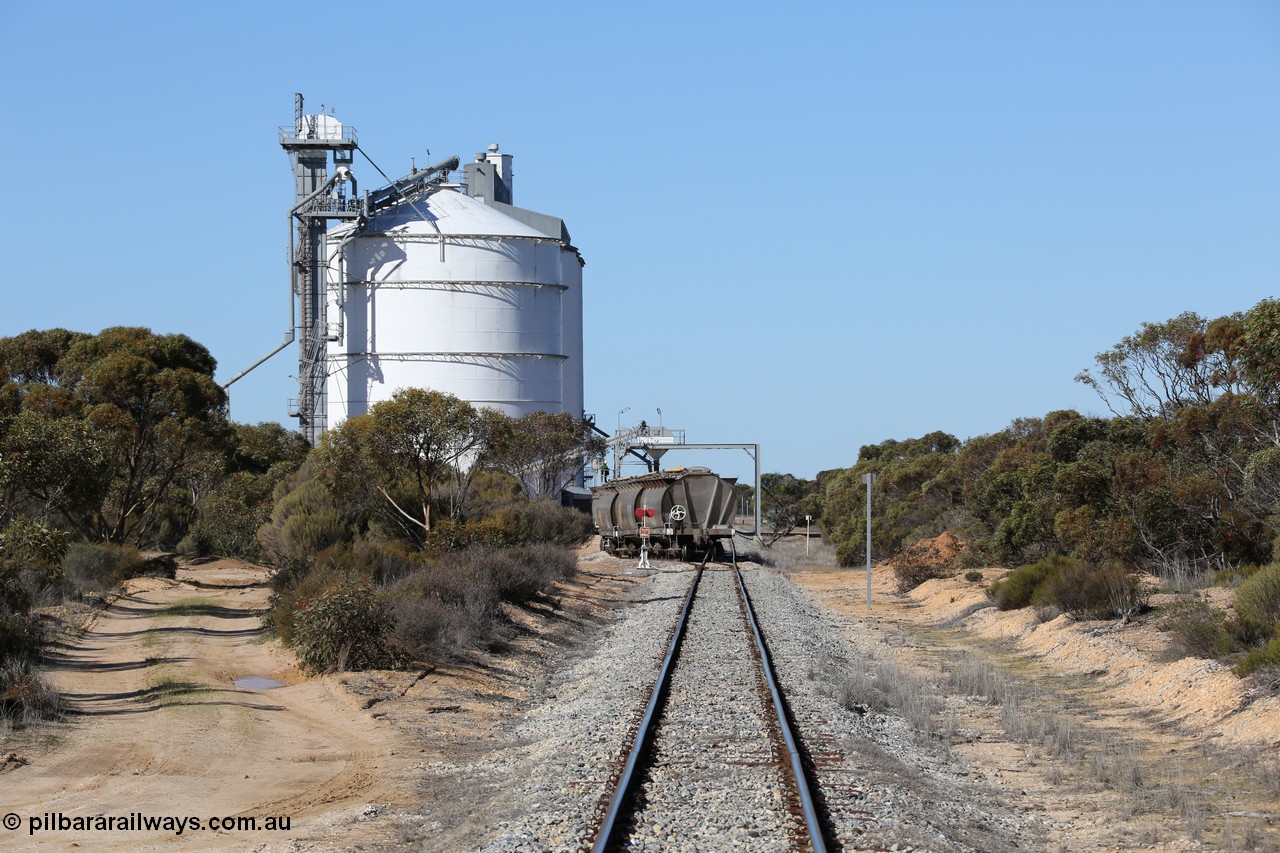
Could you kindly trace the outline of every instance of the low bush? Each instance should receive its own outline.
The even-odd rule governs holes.
[[[967,542],[949,534],[944,534],[934,539],[924,540],[902,550],[891,559],[899,593],[906,592],[931,579],[951,577],[959,566],[961,556],[971,549]]]
[[[436,597],[403,597],[403,590],[389,593],[388,615],[391,621],[388,643],[390,649],[404,659],[420,661],[436,661],[459,658],[467,651],[495,637],[495,627],[490,617],[478,618],[456,602],[448,602]]]
[[[486,519],[470,521],[445,517],[435,522],[431,530],[424,536],[423,549],[426,553],[438,556],[478,547],[493,549],[504,547],[512,543],[512,539],[495,519]]]
[[[0,666],[0,718],[18,726],[29,725],[38,721],[56,719],[63,713],[63,700],[55,690],[41,678],[31,660],[8,658]]]
[[[78,543],[70,546],[61,566],[71,583],[80,591],[101,592],[111,590],[129,578],[144,576],[160,576],[173,578],[176,572],[176,564],[171,557],[145,559],[137,549],[127,546],[108,544],[92,544]]]
[[[1280,637],[1276,637],[1264,646],[1255,648],[1246,655],[1235,667],[1236,674],[1241,677],[1260,672],[1274,672],[1275,676],[1280,677]]]
[[[1170,633],[1174,654],[1212,659],[1237,659],[1236,670],[1241,677],[1257,670],[1274,666],[1278,660],[1272,656],[1280,652],[1275,627],[1261,623],[1249,613],[1229,614],[1212,608],[1204,602],[1197,601],[1172,610],[1163,622],[1163,627]]]
[[[1251,574],[1237,589],[1234,599],[1234,609],[1243,617],[1249,617],[1261,625],[1273,627],[1280,623],[1280,563],[1274,563]]]
[[[458,657],[466,651],[504,639],[500,630],[502,594],[496,573],[506,566],[488,549],[478,547],[447,554],[388,587],[384,593],[392,623],[390,638],[391,646],[407,657],[417,660],[438,660]]]
[[[0,665],[10,661],[19,661],[32,662],[38,659],[47,641],[46,633],[41,624],[34,615],[19,611],[11,610],[7,604],[0,603]]]
[[[1117,618],[1127,620],[1144,608],[1148,599],[1147,591],[1140,578],[1117,563],[1110,563],[1099,566],[1081,562],[1071,561],[1061,565],[1058,570],[1046,579],[1041,589],[1046,600],[1078,618],[1095,619]]]
[[[374,543],[362,540],[351,544],[333,545],[318,557],[318,562],[331,567],[339,567],[352,574],[367,578],[376,585],[385,585],[419,570],[428,562],[426,555],[408,543],[400,540],[383,543]]]
[[[479,547],[445,554],[387,587],[384,594],[393,625],[390,635],[391,646],[405,656],[419,661],[456,657],[471,649],[489,647],[506,639],[502,603],[525,604],[547,590],[555,581],[568,578],[576,571],[576,557],[563,549],[546,543],[501,550]]]
[[[272,507],[271,496],[275,483],[271,476],[242,471],[232,474],[198,502],[196,518],[180,546],[180,550],[200,556],[212,555],[236,557],[253,560],[260,558],[262,551],[255,532],[269,521]]]
[[[551,582],[570,579],[577,573],[578,567],[577,559],[572,552],[550,543],[537,543],[509,549],[509,556],[516,562],[531,567],[541,580],[542,588],[546,588]]]
[[[499,594],[503,600],[517,604],[527,603],[548,590],[555,582],[573,577],[577,570],[577,559],[573,554],[560,546],[548,543],[536,543],[507,549],[498,555],[500,559],[490,569],[495,573]]]
[[[973,583],[980,583],[984,578],[983,573],[976,570],[970,570],[965,573],[964,577],[966,581]]]
[[[546,591],[554,582],[573,576],[577,558],[564,548],[542,542],[502,550],[476,544],[460,551],[446,551],[433,557],[399,541],[381,544],[361,541],[354,544],[338,543],[315,555],[308,564],[281,570],[274,575],[268,628],[285,643],[295,647],[304,666],[313,671],[372,666],[403,660],[430,661],[455,658],[470,650],[490,648],[510,636],[503,605],[525,605]],[[441,522],[436,531],[453,537],[464,527],[456,522]],[[377,600],[371,606],[366,592]],[[326,641],[324,631],[333,633]]]
[[[354,537],[350,523],[339,510],[329,492],[318,481],[303,479],[295,484],[290,480],[283,481],[276,489],[277,498],[268,522],[258,529],[257,538],[264,557],[274,567],[295,571],[308,569],[316,554],[333,545],[349,541]]]
[[[1163,627],[1170,634],[1172,651],[1178,657],[1193,657],[1212,659],[1228,653],[1231,648],[1231,641],[1226,630],[1227,614],[1214,609],[1204,602],[1198,600],[1172,609],[1163,621]]]
[[[500,508],[491,516],[491,520],[498,525],[505,537],[504,544],[510,546],[540,543],[550,543],[569,548],[576,547],[587,541],[594,533],[594,524],[589,514],[577,510],[560,506],[552,499],[540,499],[509,504]]]
[[[11,520],[0,533],[0,723],[20,726],[60,714],[61,702],[57,695],[36,673],[36,664],[48,641],[43,624],[31,608],[37,597],[46,589],[56,589],[66,584],[66,576],[59,566],[67,552],[68,544],[65,534],[37,520],[19,516]]]
[[[1266,644],[1273,635],[1275,630],[1275,626],[1263,624],[1250,615],[1237,613],[1236,615],[1226,620],[1224,624],[1224,629],[1228,639],[1228,651],[1233,652],[1245,650]]]
[[[393,663],[386,640],[389,629],[389,619],[370,585],[352,581],[347,581],[330,586],[296,612],[293,621],[293,644],[303,670],[316,673],[385,667]]]
[[[342,546],[336,546],[317,555],[314,567],[308,571],[278,572],[273,579],[274,589],[269,601],[270,609],[265,621],[267,630],[289,646],[295,642],[295,623],[297,615],[314,601],[336,588],[352,585],[368,585],[372,579],[352,565],[348,558],[349,554]]]
[[[932,579],[950,576],[952,572],[948,569],[940,567],[928,559],[913,553],[908,549],[895,556],[892,561],[893,569],[896,580],[896,587],[899,592],[907,592]]]
[[[1003,579],[992,584],[989,593],[1000,610],[1018,609],[1036,604],[1048,603],[1045,587],[1049,581],[1064,569],[1079,565],[1078,561],[1059,555],[1051,555],[1031,564],[1022,566],[1012,571]]]

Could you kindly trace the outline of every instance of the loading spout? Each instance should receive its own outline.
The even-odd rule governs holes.
[[[283,343],[243,370],[222,385],[223,390],[229,389],[230,386],[243,377],[295,342],[296,338],[296,333],[292,325],[294,323],[292,294],[291,296],[291,326],[285,337]]]
[[[296,341],[296,315],[294,299],[296,284],[296,269],[294,265],[295,252],[293,218],[310,203],[332,188],[333,184],[341,180],[350,180],[355,188],[355,179],[349,170],[344,171],[340,170],[328,179],[324,185],[290,209],[287,215],[287,225],[289,233],[290,285],[289,301],[290,305],[290,324],[283,343],[269,352],[251,365],[238,373],[221,386],[225,390],[239,380]]]

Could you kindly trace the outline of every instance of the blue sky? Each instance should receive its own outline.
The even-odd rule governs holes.
[[[292,180],[275,128],[290,123],[295,90],[358,129],[362,148],[392,177],[455,153],[466,159],[492,141],[514,155],[516,203],[564,218],[586,259],[586,407],[606,426],[658,417],[696,442],[760,442],[765,469],[807,476],[854,462],[859,445],[944,430],[965,439],[1058,408],[1106,411],[1073,377],[1124,335],[1187,310],[1218,317],[1275,295],[1280,253],[1280,5],[1273,2],[1023,2],[667,3],[304,4],[0,3],[9,202],[0,209],[6,310],[0,314],[0,336],[53,325],[89,331],[123,323],[188,334],[211,349],[225,380],[280,342],[288,324],[285,255]],[[287,420],[297,360],[285,352],[233,387],[232,416],[238,421]],[[679,459],[745,475],[743,453]],[[362,188],[382,183],[357,156]]]

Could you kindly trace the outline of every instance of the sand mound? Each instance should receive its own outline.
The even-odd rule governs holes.
[[[891,568],[907,561],[933,569],[936,574],[958,570],[960,557],[970,546],[968,541],[947,530],[935,537],[921,540],[914,545],[904,549],[885,563]]]

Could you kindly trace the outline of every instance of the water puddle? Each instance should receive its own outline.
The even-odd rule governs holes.
[[[233,681],[233,685],[242,688],[253,690],[268,690],[286,686],[284,682],[273,678],[258,676],[245,676]]]

